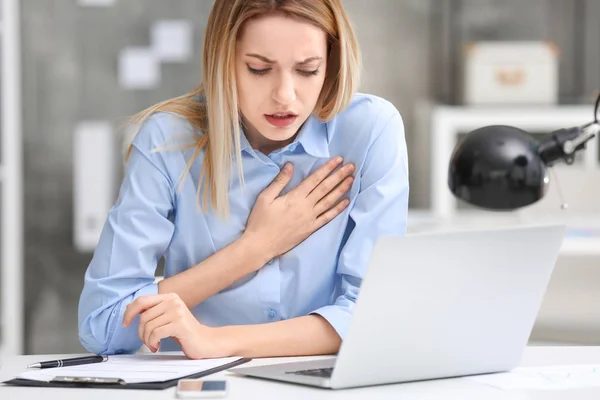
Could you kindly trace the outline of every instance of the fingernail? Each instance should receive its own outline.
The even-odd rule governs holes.
[[[288,163],[286,163],[283,168],[283,172],[285,173],[289,173],[291,168],[291,165]]]
[[[344,160],[343,159],[342,157],[336,157],[335,162],[339,164],[340,163]]]

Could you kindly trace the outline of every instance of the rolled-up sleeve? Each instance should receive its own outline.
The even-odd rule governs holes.
[[[174,232],[174,226],[170,217],[173,210],[174,196],[173,185],[160,152],[150,152],[159,138],[163,137],[157,122],[152,117],[142,125],[135,138],[117,201],[110,210],[93,257],[86,271],[84,285],[80,298],[78,312],[80,342],[88,351],[99,354],[131,353],[139,349],[142,343],[137,334],[139,317],[127,328],[122,327],[123,316],[127,305],[138,297],[158,293],[158,288],[154,281],[157,264],[169,244]]]
[[[402,119],[399,113],[395,109],[393,115],[386,119],[379,134],[372,143],[368,151],[362,168],[359,172],[360,180],[360,191],[351,207],[345,242],[340,253],[337,269],[337,273],[341,281],[339,294],[332,305],[325,306],[313,312],[322,316],[330,323],[343,340],[346,335],[361,283],[376,241],[383,236],[403,236],[406,232],[409,190],[407,150]]]

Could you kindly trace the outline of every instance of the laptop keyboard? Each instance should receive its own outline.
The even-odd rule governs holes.
[[[296,371],[286,372],[286,374],[290,374],[301,375],[319,377],[326,378],[330,378],[332,374],[333,370],[333,368],[329,367],[331,368],[325,368],[313,369]]]

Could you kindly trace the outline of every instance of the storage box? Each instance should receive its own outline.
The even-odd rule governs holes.
[[[462,100],[466,105],[508,104],[506,105],[522,104],[543,105],[554,104],[558,103],[558,67],[559,53],[557,48],[554,44],[546,42],[499,42],[474,42],[466,45],[463,58],[463,75]]]

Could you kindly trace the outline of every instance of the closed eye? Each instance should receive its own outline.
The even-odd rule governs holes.
[[[308,76],[315,76],[319,74],[319,70],[318,68],[314,70],[297,70],[301,75]]]
[[[248,66],[248,69],[250,73],[257,75],[263,75],[267,73],[270,69],[271,68],[261,69],[255,69]]]
[[[264,75],[269,72],[272,68],[261,69],[257,69],[253,68],[248,65],[247,66],[249,72],[255,75]],[[311,76],[315,76],[319,74],[319,70],[318,68],[314,70],[306,70],[298,69],[297,72],[304,76],[308,77]]]

